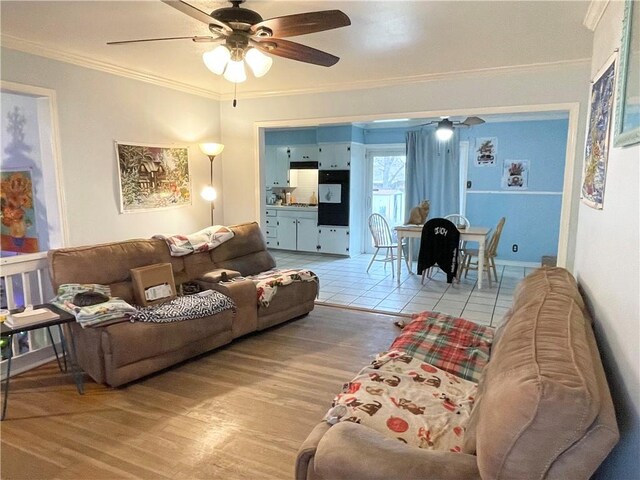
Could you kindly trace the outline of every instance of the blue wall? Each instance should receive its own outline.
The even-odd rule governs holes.
[[[502,122],[488,123],[470,128],[460,128],[459,139],[469,141],[468,179],[473,185],[467,192],[466,214],[472,225],[490,226],[494,228],[501,217],[507,217],[498,250],[498,259],[525,262],[540,262],[542,255],[556,255],[558,239],[564,175],[568,120],[545,120],[538,121]],[[365,130],[347,125],[265,131],[266,145],[290,145],[353,141],[366,144],[404,144],[407,128],[378,128]],[[524,191],[508,191],[501,188],[504,160],[529,160],[528,188]],[[497,137],[497,156],[495,166],[477,167],[474,162],[477,146],[477,139],[484,137]],[[531,194],[525,192],[552,192],[547,194]],[[518,252],[514,253],[511,247],[518,244]]]
[[[538,263],[543,255],[557,255],[557,245],[558,241],[568,126],[568,120],[548,120],[544,121],[510,122],[485,124],[460,131],[460,139],[470,141],[467,179],[473,183],[467,191],[466,215],[472,224],[478,225],[495,226],[500,217],[507,217],[498,250],[498,259]],[[529,160],[528,188],[524,191],[507,191],[502,188],[502,173],[505,160]],[[497,148],[496,165],[476,167],[475,159],[478,143],[477,139],[483,137],[497,137]],[[525,192],[554,192],[555,194],[529,194]],[[514,253],[511,247],[518,244],[518,252]],[[506,193],[480,193],[480,192],[497,191]]]

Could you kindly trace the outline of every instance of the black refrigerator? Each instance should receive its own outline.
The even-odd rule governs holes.
[[[327,226],[349,226],[349,192],[350,170],[320,170],[318,174],[318,225]]]

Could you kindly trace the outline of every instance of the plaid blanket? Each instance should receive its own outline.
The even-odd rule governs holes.
[[[277,291],[278,286],[283,286],[288,285],[296,281],[304,281],[308,282],[313,281],[318,282],[318,278],[316,274],[309,270],[297,270],[289,269],[285,270],[273,269],[257,275],[246,277],[253,281],[256,287],[259,305],[267,307],[275,295]]]
[[[412,315],[412,320],[390,346],[389,350],[398,350],[460,377],[477,383],[481,373],[489,359],[494,330],[490,327],[485,327],[461,318],[457,318],[440,313],[428,311]]]

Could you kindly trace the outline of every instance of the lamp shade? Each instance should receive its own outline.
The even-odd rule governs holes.
[[[205,155],[210,156],[216,156],[223,152],[224,146],[223,144],[215,143],[200,143],[199,146],[201,150]]]
[[[245,70],[244,61],[242,60],[236,61],[231,59],[227,64],[227,66],[224,72],[224,78],[233,83],[240,83],[244,82],[247,78]]]
[[[251,69],[254,75],[259,78],[263,76],[269,71],[271,67],[273,62],[272,58],[264,54],[256,48],[249,48],[246,52],[244,57],[247,64]]]
[[[436,134],[437,138],[441,141],[446,141],[450,139],[453,135],[453,124],[449,119],[444,119],[439,122],[436,130]]]
[[[227,47],[223,45],[220,45],[214,49],[203,54],[203,60],[206,67],[214,73],[220,75],[224,72],[227,65],[231,57],[231,53]]]

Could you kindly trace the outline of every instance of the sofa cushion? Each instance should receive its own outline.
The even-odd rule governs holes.
[[[250,275],[275,267],[275,262],[272,256],[267,252],[265,240],[259,226],[256,222],[235,225],[230,227],[235,235],[232,241],[224,243],[211,252],[211,258],[218,268],[228,268],[240,271],[244,275]]]
[[[543,478],[559,456],[583,437],[598,414],[600,406],[596,375],[587,336],[588,330],[580,303],[575,300],[571,287],[558,290],[554,285],[555,281],[546,281],[536,274],[530,281],[537,293],[529,295],[529,280],[525,279],[519,290],[527,299],[516,298],[514,310],[504,327],[498,342],[494,344],[490,362],[481,381],[481,398],[473,412],[471,426],[476,428],[476,447],[479,468],[483,478]]]
[[[188,344],[197,342],[225,331],[231,332],[231,326],[233,315],[230,309],[215,315],[178,322],[166,323],[125,322],[103,327],[102,348],[110,368],[116,368],[145,359],[163,355],[168,352],[178,350]]]
[[[112,286],[112,295],[120,296],[127,301],[133,301],[130,269],[158,263],[170,263],[174,266],[164,241],[139,239],[89,246],[66,248],[48,251],[49,269],[54,291],[62,284],[69,283],[94,283]]]

